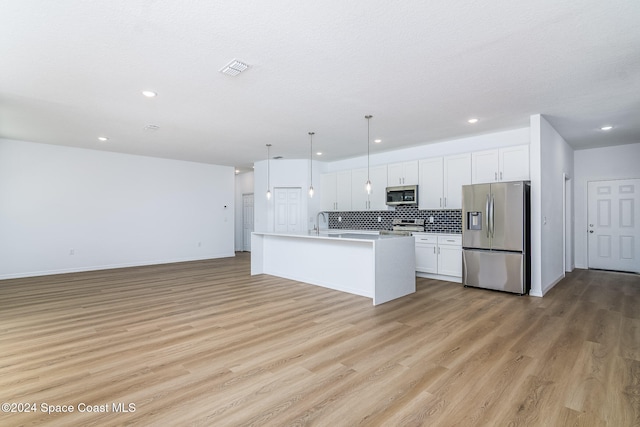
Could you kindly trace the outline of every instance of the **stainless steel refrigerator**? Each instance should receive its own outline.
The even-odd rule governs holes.
[[[465,185],[462,190],[462,208],[463,284],[467,286],[491,289],[521,294],[529,293],[531,279],[530,256],[530,181],[515,181],[485,184]]]

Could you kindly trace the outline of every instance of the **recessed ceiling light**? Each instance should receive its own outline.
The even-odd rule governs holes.
[[[144,129],[150,131],[155,131],[159,129],[159,125],[149,124],[145,126]]]
[[[321,156],[324,154],[321,152],[317,152],[316,155]]]
[[[219,71],[224,74],[232,76],[237,76],[242,72],[249,68],[249,65],[235,59],[221,69]]]
[[[98,140],[102,142],[104,142],[108,140],[108,138],[103,136],[99,136],[101,137],[98,137]]]
[[[472,118],[468,120],[468,123],[473,124],[477,123],[479,119],[476,118]]]
[[[374,143],[380,143],[383,141],[380,139],[376,139],[375,138]]]
[[[153,91],[145,90],[141,93],[146,97],[152,98],[157,96],[157,93]]]
[[[604,131],[607,131],[613,129],[613,126],[609,125],[605,125],[607,126],[602,126],[600,129]]]

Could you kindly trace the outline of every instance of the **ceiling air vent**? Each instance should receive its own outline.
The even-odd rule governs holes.
[[[242,62],[235,59],[226,65],[219,71],[224,74],[231,76],[236,76],[247,69],[250,66]]]

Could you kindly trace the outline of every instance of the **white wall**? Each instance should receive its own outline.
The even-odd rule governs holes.
[[[9,278],[98,269],[233,256],[234,168],[227,167],[9,140],[0,140],[0,278]]]
[[[573,160],[573,150],[542,115],[533,115],[531,119],[531,143],[530,147],[531,169],[531,192],[532,286],[530,294],[536,296],[542,296],[564,277],[564,208],[563,199],[565,184],[565,176],[572,177],[574,173]]]
[[[235,251],[242,251],[244,247],[243,236],[243,194],[253,194],[254,190],[254,172],[247,172],[235,176]]]
[[[592,181],[636,178],[640,178],[640,143],[633,144],[583,150],[576,150],[574,154],[575,164],[575,182],[574,187],[575,213],[575,262],[577,268],[588,268],[587,247],[587,182]]]

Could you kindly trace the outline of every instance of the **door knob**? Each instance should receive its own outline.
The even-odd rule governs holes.
[[[589,230],[589,233],[593,233],[594,231],[593,230]]]

